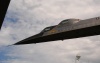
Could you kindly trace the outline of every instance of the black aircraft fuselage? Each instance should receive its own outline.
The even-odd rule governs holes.
[[[25,39],[14,44],[15,45],[25,44],[38,43],[46,42],[60,40],[69,39],[83,37],[89,36],[98,35],[100,34],[100,17],[94,17],[96,18],[85,19],[87,20],[73,19],[68,19],[61,21],[58,25],[47,27],[42,31],[40,33]]]

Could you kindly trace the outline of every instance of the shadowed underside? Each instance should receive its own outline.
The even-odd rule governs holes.
[[[2,26],[2,24],[3,22],[8,8],[10,1],[11,0],[0,0],[0,30]]]

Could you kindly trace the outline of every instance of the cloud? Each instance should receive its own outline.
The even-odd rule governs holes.
[[[17,57],[17,59],[13,60],[12,59],[12,63],[17,60],[18,63],[18,61],[22,62],[23,60],[23,62],[27,61],[37,63],[42,62],[46,62],[50,63],[48,62],[52,62],[55,63],[53,62],[59,63],[64,62],[62,63],[68,62],[72,62],[70,63],[74,62],[74,60],[77,53],[78,55],[78,53],[82,56],[81,59],[82,62],[86,62],[91,61],[89,62],[97,61],[100,56],[96,54],[99,54],[100,50],[99,51],[99,46],[96,41],[96,43],[95,43],[89,39],[85,38],[80,38],[82,39],[76,39],[61,41],[57,41],[46,43],[34,44],[30,45],[14,46],[13,47],[12,51],[9,51],[8,55],[7,53],[7,56],[12,57]],[[8,61],[10,61],[9,59]]]
[[[84,63],[88,63],[88,61],[91,63],[99,63],[99,59],[100,57],[99,53],[100,51],[99,40],[99,36],[90,37],[74,39],[61,41],[56,41],[45,43],[34,44],[28,45],[14,46],[10,46],[5,48],[4,46],[12,44],[17,42],[23,39],[33,35],[40,32],[43,28],[48,27],[46,26],[56,25],[61,21],[65,19],[71,18],[75,18],[86,19],[94,17],[99,16],[100,13],[99,0],[61,0],[27,0],[12,0],[9,7],[2,29],[0,32],[0,51],[5,52],[7,53],[2,53],[2,58],[3,56],[7,57],[6,60],[1,60],[1,63],[41,63],[72,63],[75,61],[75,57],[78,53],[82,56],[80,60]]]

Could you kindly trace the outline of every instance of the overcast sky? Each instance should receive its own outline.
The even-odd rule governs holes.
[[[96,36],[81,38],[67,40],[61,41],[55,41],[42,43],[26,45],[14,46],[8,46],[28,37],[34,35],[38,33],[47,26],[56,25],[60,22],[65,19],[73,18],[86,19],[100,16],[100,0],[11,0],[10,6],[9,6],[3,26],[0,32],[0,63],[75,63],[75,57],[77,54],[81,54],[80,63],[100,63],[100,56],[99,51],[100,53],[100,35]]]

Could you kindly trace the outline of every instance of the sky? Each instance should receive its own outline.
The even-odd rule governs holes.
[[[65,19],[73,18],[77,18],[82,20],[100,16],[100,0],[11,0],[6,16],[5,20],[4,21],[3,26],[0,32],[0,63],[75,63],[75,58],[78,53],[81,57],[79,62],[77,63],[99,63],[100,61],[100,53],[99,55],[100,49],[100,42],[99,44],[100,39],[100,35],[87,37],[72,39],[61,41],[62,40],[56,41],[48,42],[33,44],[24,45],[14,46],[9,46],[7,45],[11,45],[17,42],[33,35],[37,34],[46,27],[54,25],[56,25],[60,22]]]

